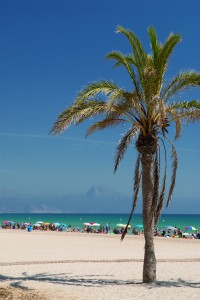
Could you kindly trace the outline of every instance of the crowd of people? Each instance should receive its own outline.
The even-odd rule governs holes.
[[[124,232],[125,228],[126,227],[122,227],[118,226],[113,229],[109,224],[103,225],[97,226],[99,227],[87,226],[89,225],[83,227],[83,229],[79,227],[73,227],[72,229],[71,225],[67,225],[63,223],[43,223],[43,222],[35,224],[27,223],[15,223],[11,221],[3,221],[1,227],[5,229],[19,229],[26,230],[30,232],[33,230],[40,230],[47,231],[45,230],[55,231],[59,231],[82,232],[88,233],[115,234],[121,234]],[[200,239],[200,234],[196,228],[195,232],[191,232],[193,233],[184,232],[179,228],[175,226],[172,230],[172,228],[166,228],[159,230],[157,226],[154,231],[154,236],[168,237],[179,238],[195,238]],[[129,228],[128,229],[127,233],[129,234],[138,235],[143,235],[144,233],[143,228],[139,228],[135,227],[133,229]]]

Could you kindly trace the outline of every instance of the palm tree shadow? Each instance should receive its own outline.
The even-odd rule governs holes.
[[[125,285],[140,285],[149,289],[156,288],[166,287],[170,288],[174,287],[178,288],[183,287],[200,288],[200,282],[187,281],[180,278],[178,280],[162,281],[158,281],[152,284],[145,284],[139,281],[133,280],[123,280],[108,278],[104,277],[112,277],[107,275],[92,275],[76,276],[69,273],[52,274],[40,273],[31,276],[26,273],[22,273],[22,275],[14,277],[8,276],[0,275],[0,281],[5,282],[10,281],[10,286],[24,290],[30,290],[25,285],[26,282],[30,281],[51,283],[52,284],[58,284],[67,286],[67,285],[71,286],[98,287],[121,285],[121,286]],[[98,278],[102,276],[104,278]]]
[[[200,282],[187,281],[180,278],[177,279],[179,280],[173,281],[175,280],[165,281],[157,281],[155,284],[155,286],[159,288],[160,287],[187,287],[196,288],[200,288]]]

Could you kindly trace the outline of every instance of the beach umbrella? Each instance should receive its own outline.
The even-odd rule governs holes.
[[[184,228],[187,230],[194,230],[195,232],[196,228],[192,226],[188,226]]]
[[[100,226],[100,224],[99,223],[95,223],[91,222],[94,223],[90,225],[93,226]]]
[[[125,224],[124,223],[122,227],[124,227],[124,229],[127,225]],[[129,225],[128,224],[128,228],[131,228],[131,225]]]
[[[124,224],[118,223],[120,224],[116,224],[117,227],[124,227]]]
[[[138,224],[133,228],[143,228],[143,225],[142,224]]]
[[[41,225],[42,224],[36,223],[32,225],[36,227],[41,227]]]
[[[40,221],[35,222],[38,224],[43,224],[45,222]]]
[[[53,223],[54,226],[60,226],[60,223]]]
[[[64,223],[60,223],[60,226],[66,227],[68,226]]]
[[[91,226],[91,224],[87,222],[83,223],[85,226]]]
[[[3,224],[7,224],[9,222],[7,220],[3,220],[2,223]]]
[[[172,226],[166,226],[164,227],[168,230],[177,230],[177,228]]]
[[[47,226],[51,223],[48,222],[43,223],[44,226]]]

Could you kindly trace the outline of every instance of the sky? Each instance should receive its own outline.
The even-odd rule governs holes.
[[[70,193],[84,193],[93,185],[107,186],[122,194],[131,195],[134,166],[136,155],[133,144],[128,150],[116,174],[113,174],[115,148],[123,133],[123,128],[99,132],[85,139],[85,134],[89,121],[79,126],[73,127],[66,131],[59,137],[50,136],[49,132],[59,113],[72,103],[74,98],[81,89],[89,83],[103,79],[112,80],[122,87],[127,89],[131,87],[129,78],[122,68],[113,68],[113,62],[105,60],[105,55],[114,49],[127,53],[131,52],[128,43],[123,36],[115,33],[116,26],[121,25],[134,31],[140,38],[146,49],[150,52],[147,28],[153,25],[156,29],[160,41],[164,42],[170,32],[181,33],[182,41],[176,48],[171,58],[167,75],[169,79],[180,70],[194,69],[200,72],[200,20],[199,16],[200,6],[199,0],[183,1],[142,0],[138,1],[128,0],[121,1],[117,0],[17,0],[0,0],[0,191],[5,191],[12,194],[31,195],[53,195],[58,196]],[[200,212],[199,162],[200,146],[199,131],[200,127],[198,123],[183,127],[182,137],[175,144],[179,157],[179,166],[173,201],[179,201],[181,206],[187,208],[189,203],[197,206],[193,211]],[[183,96],[183,100],[200,99],[200,89],[196,89],[191,92],[187,91]]]

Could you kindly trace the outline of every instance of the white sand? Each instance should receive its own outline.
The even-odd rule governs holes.
[[[153,285],[148,285],[142,284],[142,269],[143,265],[142,261],[144,252],[144,240],[142,236],[127,236],[123,242],[120,242],[120,236],[87,234],[83,234],[60,232],[29,232],[18,230],[0,230],[0,263],[1,267],[0,278],[0,287],[5,287],[9,286],[32,290],[46,296],[46,299],[128,299],[192,299],[200,299],[200,240],[194,240],[159,238],[155,238],[155,242],[157,262],[157,283]],[[15,298],[9,299],[20,299],[19,295]],[[41,295],[36,299],[42,299]]]

